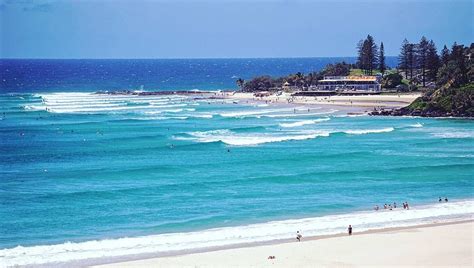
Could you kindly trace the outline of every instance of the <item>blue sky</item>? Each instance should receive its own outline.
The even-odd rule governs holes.
[[[440,50],[445,43],[449,46],[455,41],[465,44],[473,43],[473,5],[471,0],[402,0],[366,1],[268,0],[204,0],[200,1],[192,0],[162,1],[142,0],[95,0],[0,0],[0,57],[5,58],[178,58],[285,57],[354,56],[356,43],[370,33],[374,36],[377,42],[384,41],[386,55],[397,55],[402,41],[405,37],[415,43],[423,35],[434,40]]]

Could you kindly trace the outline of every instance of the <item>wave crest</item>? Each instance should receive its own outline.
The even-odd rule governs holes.
[[[286,128],[299,127],[301,126],[315,124],[321,122],[328,121],[331,119],[329,118],[319,118],[321,119],[309,120],[304,120],[291,123],[280,123],[279,126]]]
[[[192,137],[174,137],[175,139],[180,140],[192,140],[205,143],[214,142],[222,142],[229,145],[238,146],[252,146],[267,143],[288,141],[295,140],[302,140],[311,139],[315,138],[319,136],[329,136],[330,132],[325,132],[301,133],[290,135],[286,133],[284,135],[280,134],[258,133],[236,133],[226,129],[224,130],[215,130],[200,132],[201,131],[187,133]]]
[[[393,127],[387,127],[389,128],[375,129],[371,129],[353,130],[349,130],[343,131],[344,133],[354,135],[358,135],[374,133],[382,133],[395,131]]]

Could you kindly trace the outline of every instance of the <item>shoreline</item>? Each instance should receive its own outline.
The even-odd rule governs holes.
[[[164,261],[166,266],[175,262],[176,266],[180,266],[184,264],[180,262],[185,258],[197,259],[204,255],[211,255],[217,260],[224,255],[235,255],[235,251],[257,251],[265,248],[270,250],[278,247],[294,245],[302,245],[313,242],[321,242],[349,237],[346,233],[340,233],[338,234],[303,237],[301,242],[297,242],[295,239],[282,239],[263,242],[259,242],[213,248],[202,249],[193,251],[185,251],[166,254],[159,256],[140,257],[134,258],[132,257],[127,260],[110,260],[110,262],[102,263],[97,265],[93,264],[88,265],[82,261],[81,267],[85,264],[89,267],[101,268],[112,267],[146,267],[152,265],[156,265],[160,266],[160,262]],[[439,222],[399,227],[392,227],[370,230],[359,232],[355,231],[351,237],[391,234],[399,235],[400,233],[413,231],[430,228],[443,227],[454,228],[461,225],[467,225],[474,226],[474,219],[462,220],[443,222]],[[214,263],[204,264],[204,268],[208,266],[213,267],[220,263]],[[191,265],[191,263],[187,263],[186,265]],[[272,265],[275,263],[268,263]],[[313,263],[310,265],[317,265]],[[238,265],[235,267],[242,267]],[[250,262],[249,265],[253,266]],[[469,238],[472,240],[472,236]]]
[[[315,105],[349,107],[360,110],[365,110],[365,112],[370,112],[376,109],[378,110],[400,108],[408,105],[421,95],[421,93],[382,94],[376,95],[332,96],[317,96],[313,97],[303,96],[292,96],[288,93],[282,93],[281,95],[271,94],[267,96],[258,97],[254,96],[254,93],[234,92],[231,93],[225,92],[223,97],[230,99],[237,99],[243,101],[253,101],[261,103],[288,104],[311,105]]]
[[[302,232],[304,241],[331,239],[346,236],[347,224],[353,224],[355,234],[368,234],[428,226],[444,225],[460,222],[474,222],[474,212],[472,208],[473,199],[462,199],[447,203],[437,203],[430,205],[412,206],[410,210],[399,209],[374,211],[370,210],[309,218],[293,219],[266,222],[258,224],[209,229],[195,232],[159,234],[141,237],[124,237],[116,239],[96,240],[75,243],[71,242],[47,246],[22,247],[0,250],[0,255],[5,256],[6,266],[27,265],[38,267],[78,267],[108,265],[153,259],[159,259],[222,251],[286,244],[292,244],[295,240],[294,235],[298,229]]]
[[[189,96],[199,96],[205,99],[227,99],[250,102],[272,104],[282,104],[315,105],[346,107],[350,107],[361,110],[366,109],[365,112],[371,112],[375,109],[379,110],[401,108],[407,106],[417,98],[421,96],[421,92],[407,93],[399,93],[356,95],[332,95],[310,96],[293,96],[294,93],[270,93],[264,96],[255,96],[256,92],[243,92],[231,90],[221,90],[217,91],[207,90],[157,91],[138,91],[125,90],[121,91],[98,91],[93,94],[135,96],[145,97],[148,96],[184,95]]]
[[[207,90],[178,90],[156,91],[141,91],[123,90],[121,91],[106,91],[84,92],[58,92],[61,93],[80,93],[97,95],[120,96],[126,97],[126,96],[143,98],[152,97],[161,97],[177,95],[181,95],[198,100],[220,100],[235,101],[234,104],[273,105],[282,105],[292,107],[298,105],[306,107],[317,107],[327,109],[337,109],[339,112],[350,115],[356,115],[369,114],[374,112],[389,111],[407,106],[422,94],[418,92],[414,93],[403,93],[397,94],[393,93],[372,95],[355,95],[299,96],[292,96],[293,93],[281,93],[280,95],[273,93],[267,96],[257,97],[252,92],[243,92],[228,90],[221,90],[217,91]],[[29,93],[34,95],[39,93]]]

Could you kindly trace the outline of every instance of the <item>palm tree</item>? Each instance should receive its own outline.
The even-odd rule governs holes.
[[[315,77],[313,73],[309,73],[306,77],[305,79],[305,83],[308,89],[312,86],[313,82],[313,81],[315,78]]]
[[[237,84],[241,91],[243,91],[243,89],[245,82],[242,78],[238,78],[236,81]]]
[[[304,76],[301,72],[297,72],[295,75],[295,82],[296,86],[304,86]]]

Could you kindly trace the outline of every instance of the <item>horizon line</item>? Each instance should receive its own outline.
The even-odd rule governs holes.
[[[174,58],[170,57],[170,58],[114,58],[85,58],[87,57],[81,58],[38,58],[16,57],[5,57],[7,58],[0,57],[0,60],[197,60],[202,59],[200,60],[211,59],[298,59],[321,58],[357,58],[357,56],[296,56],[294,57],[196,57],[182,58],[178,57]],[[399,57],[398,56],[388,55],[384,56],[387,57]]]

